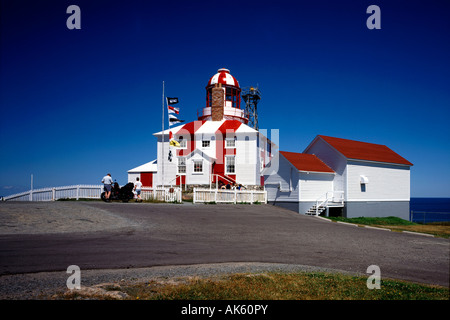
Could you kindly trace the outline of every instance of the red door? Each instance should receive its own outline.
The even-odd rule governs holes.
[[[152,187],[153,183],[153,172],[145,172],[141,173],[141,181],[143,186],[148,187]]]

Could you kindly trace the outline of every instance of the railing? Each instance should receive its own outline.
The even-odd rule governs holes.
[[[103,185],[74,185],[72,186],[68,186],[48,188],[36,189],[30,190],[25,192],[3,197],[3,201],[55,201],[61,199],[100,199],[103,189]],[[141,194],[142,199],[147,200],[151,199],[168,202],[182,202],[181,192],[181,188],[157,188],[143,187]]]
[[[165,188],[159,187],[155,188],[149,187],[142,187],[141,192],[141,198],[144,200],[149,200],[169,202],[182,202],[182,193],[181,188],[177,187],[178,188],[169,187],[171,188],[163,187]]]
[[[208,189],[194,188],[194,193],[193,202],[196,203],[252,203],[267,203],[267,192],[258,190],[228,190]]]
[[[417,223],[421,223],[423,224],[435,222],[446,222],[450,221],[450,212],[445,212],[415,211],[410,211],[410,217],[409,221]]]
[[[342,191],[328,191],[316,200],[316,205],[315,209],[316,213],[315,213],[318,217],[319,213],[319,207],[324,207],[328,206],[328,203],[331,202],[335,204],[339,203],[339,204],[343,205],[344,203],[344,192]]]
[[[224,116],[229,116],[236,117],[244,119],[248,119],[249,115],[249,113],[244,109],[229,107],[224,106],[223,113]],[[201,108],[197,109],[197,116],[200,120],[200,118],[210,117],[212,114],[212,107],[204,107],[206,108]]]
[[[47,188],[35,189],[20,193],[4,197],[3,198],[4,201],[53,201],[61,199],[77,199],[77,200],[81,198],[86,199],[99,199],[103,190],[103,185],[73,185],[71,186],[53,187]]]
[[[238,182],[230,177],[224,176],[217,174],[211,174],[212,180],[211,178],[210,185],[210,190],[211,188],[212,183],[215,183],[216,185],[216,189],[218,188],[219,178],[221,178],[231,183],[232,184],[238,184],[236,183]]]
[[[181,175],[175,175],[177,176],[173,179],[169,181],[168,185],[170,185],[170,187],[173,187],[173,182],[175,181],[176,186],[177,184],[177,179],[179,178],[181,188],[183,186],[182,179],[183,176],[185,177],[185,175],[183,175],[179,174]],[[186,184],[184,184],[184,190],[186,190]]]

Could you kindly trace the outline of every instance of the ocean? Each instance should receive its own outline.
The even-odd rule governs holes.
[[[446,221],[450,221],[450,198],[410,198],[410,221],[422,223],[437,222]]]

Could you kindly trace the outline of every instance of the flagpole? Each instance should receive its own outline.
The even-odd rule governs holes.
[[[162,100],[162,146],[161,165],[161,184],[164,189],[164,144],[165,140],[164,129],[164,112],[165,114],[164,107],[164,100],[165,96],[164,90],[165,84],[163,80]]]

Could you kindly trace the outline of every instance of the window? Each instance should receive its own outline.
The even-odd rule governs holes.
[[[179,145],[180,143],[180,148],[185,149],[187,148],[187,141],[188,140],[184,139],[183,138],[181,135],[178,139]]]
[[[232,89],[230,88],[226,88],[226,101],[231,101],[232,99]]]
[[[194,169],[193,172],[196,173],[203,173],[203,161],[201,160],[193,160]]]
[[[235,139],[233,138],[230,138],[226,139],[226,148],[235,148]]]
[[[178,166],[177,171],[178,169],[178,174],[185,174],[186,172],[186,157],[179,157],[178,160]]]
[[[210,141],[208,140],[202,140],[202,147],[205,148],[209,148],[210,146]]]
[[[227,87],[226,90],[226,98],[225,96],[226,101],[232,101],[232,107],[236,108],[240,108],[240,91],[237,89]]]
[[[226,156],[225,159],[226,174],[234,174],[235,172],[235,156]]]

